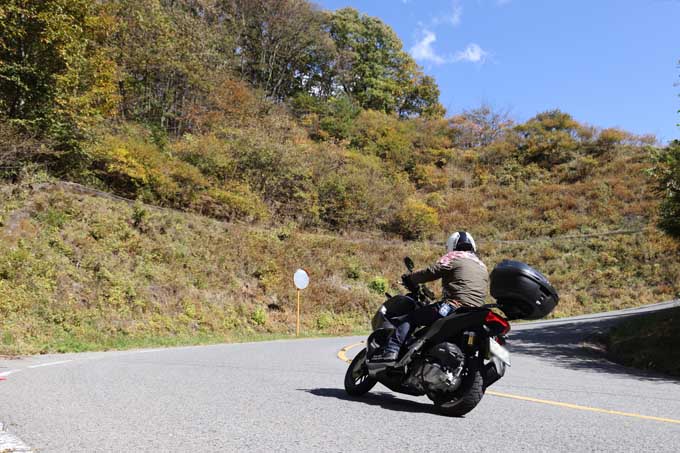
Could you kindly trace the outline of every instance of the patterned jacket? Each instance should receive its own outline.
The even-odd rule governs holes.
[[[442,279],[443,298],[456,306],[480,306],[485,304],[489,283],[489,279],[487,267],[473,252],[463,251],[452,251],[441,257],[434,265],[410,275],[411,282],[422,283]]]

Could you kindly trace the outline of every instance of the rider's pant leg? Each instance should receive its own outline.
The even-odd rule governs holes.
[[[385,348],[385,352],[398,352],[413,328],[425,325],[429,325],[436,321],[441,316],[439,316],[436,304],[429,305],[416,310],[407,316],[397,327],[395,331],[389,340]]]

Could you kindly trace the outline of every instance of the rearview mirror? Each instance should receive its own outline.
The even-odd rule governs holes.
[[[404,259],[404,263],[407,268],[410,271],[408,272],[412,272],[415,266],[413,260],[409,257],[405,257]]]

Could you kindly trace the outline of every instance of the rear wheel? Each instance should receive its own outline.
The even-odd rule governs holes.
[[[453,397],[447,396],[446,399],[435,399],[435,405],[441,414],[458,417],[466,414],[476,407],[483,397],[484,392],[483,379],[480,371],[476,370],[470,375],[466,377],[460,387],[453,393]]]
[[[368,368],[366,364],[366,349],[364,349],[355,356],[347,370],[344,381],[345,391],[352,396],[359,396],[363,395],[372,389],[378,381],[368,375]]]

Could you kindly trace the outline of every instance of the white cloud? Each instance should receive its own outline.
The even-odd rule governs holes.
[[[453,25],[454,27],[460,24],[463,12],[463,8],[460,0],[452,0],[452,8],[450,11],[440,15],[436,17],[432,20],[433,25],[438,25],[446,23]]]
[[[486,59],[489,55],[489,53],[481,48],[478,44],[470,43],[464,50],[457,52],[454,56],[453,60],[457,62],[463,62],[484,63]]]
[[[417,60],[431,62],[437,64],[444,64],[447,60],[437,54],[432,45],[436,40],[436,35],[434,32],[427,30],[423,30],[423,38],[415,44],[410,50],[411,55]]]

